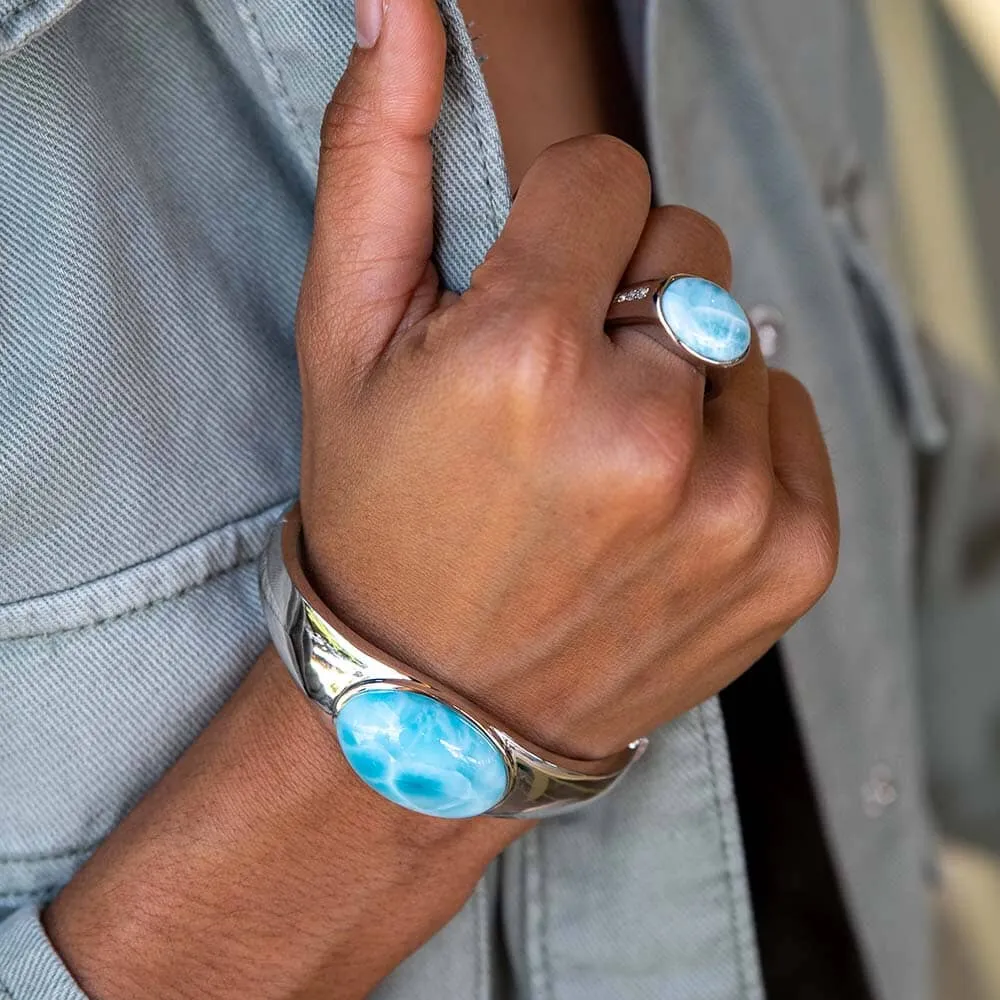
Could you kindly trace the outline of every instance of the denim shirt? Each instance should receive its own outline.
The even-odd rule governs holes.
[[[310,231],[321,116],[354,40],[350,0],[0,0],[0,679],[0,997],[10,1000],[84,1000],[42,931],[37,912],[210,720],[265,645],[253,564],[271,524],[296,490],[300,430],[292,317]],[[841,572],[829,595],[786,639],[786,653],[839,871],[874,987],[884,1000],[920,1000],[927,992],[925,883],[931,859],[911,683],[915,662],[913,455],[940,444],[942,430],[910,324],[872,261],[885,249],[878,88],[860,7],[852,0],[652,0],[646,8],[622,1],[644,94],[651,159],[660,200],[689,202],[722,222],[734,246],[738,295],[774,318],[775,362],[800,374],[813,392],[830,441],[845,522]],[[650,751],[620,790],[585,811],[541,825],[498,858],[458,916],[376,990],[378,1000],[513,996],[546,1000],[758,1000],[762,993],[726,740],[715,698],[655,733]],[[455,0],[440,0],[450,43],[444,105],[435,136],[436,259],[446,286],[461,291],[502,226],[510,202],[499,135],[478,64]]]

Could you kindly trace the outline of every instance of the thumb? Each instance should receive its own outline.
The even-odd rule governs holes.
[[[428,298],[426,284],[435,280],[428,264],[433,244],[432,157],[429,136],[439,113],[443,87],[446,37],[434,0],[357,0],[358,43],[327,110],[323,126],[313,237],[299,309],[299,348],[309,362],[356,373],[367,371],[396,331],[418,289],[422,300]]]

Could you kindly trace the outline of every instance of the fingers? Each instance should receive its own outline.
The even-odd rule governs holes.
[[[679,274],[695,274],[726,287],[730,284],[732,267],[730,250],[726,238],[718,226],[706,216],[684,206],[663,206],[651,210],[633,256],[621,280],[622,286]],[[650,366],[658,383],[658,392],[668,393],[677,405],[686,406],[700,421],[704,394],[704,378],[694,367],[655,341],[649,334],[649,327],[618,327],[610,335],[613,341],[638,360],[641,365]]]
[[[772,473],[772,460],[769,421],[770,386],[766,364],[761,351],[758,337],[754,333],[749,354],[740,364],[721,373],[720,391],[705,403],[705,446],[704,461],[726,475],[736,478],[740,475],[733,471],[758,469],[770,477]]]
[[[611,298],[639,240],[649,210],[650,180],[645,161],[636,150],[609,136],[585,136],[557,144],[544,152],[532,165],[521,184],[504,231],[473,279],[473,295],[482,290],[515,296],[524,304],[553,303],[566,321],[599,334]]]
[[[793,621],[808,611],[828,588],[836,573],[839,551],[839,516],[833,472],[813,402],[807,390],[796,378],[784,371],[771,371],[770,437],[774,474],[779,485],[774,521],[775,529],[770,548],[770,562],[789,604],[788,619]]]
[[[752,547],[765,532],[773,509],[775,472],[772,467],[768,372],[755,335],[748,357],[740,365],[725,371],[722,394],[705,401],[705,379],[695,367],[652,338],[645,326],[615,328],[610,337],[642,365],[647,385],[645,393],[634,393],[637,407],[652,394],[659,394],[658,418],[676,434],[681,427],[700,437],[693,468],[693,496],[697,496],[704,516],[723,525],[727,536],[736,540],[737,547]],[[673,206],[652,211],[622,284],[631,284],[681,274],[696,274],[724,287],[731,285],[732,269],[730,251],[723,233],[711,220],[689,209]],[[647,386],[650,376],[657,381],[652,391]]]
[[[769,431],[772,462],[776,478],[795,503],[835,514],[837,505],[833,473],[821,428],[811,396],[800,381],[785,371],[771,369],[769,373],[770,387],[770,406]]]
[[[728,289],[731,283],[732,271],[731,251],[723,231],[712,220],[698,212],[685,207],[673,205],[654,208],[650,213],[633,256],[623,276],[622,284],[630,284],[680,274],[691,274],[706,278]]]
[[[433,236],[430,135],[441,105],[446,40],[434,0],[409,0],[387,5],[380,26],[358,15],[359,39],[368,44],[379,26],[377,41],[369,48],[356,48],[328,109],[323,126],[314,233],[300,307],[300,349],[315,366],[338,372],[366,370],[378,356],[409,309],[415,292],[427,283]],[[434,297],[422,289],[420,307],[432,309]]]

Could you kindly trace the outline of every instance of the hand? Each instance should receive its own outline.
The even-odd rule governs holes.
[[[723,282],[730,278],[727,248],[715,226],[680,208],[648,213],[648,178],[639,156],[614,140],[594,138],[562,145],[546,154],[524,180],[508,228],[464,297],[440,293],[431,267],[430,131],[440,97],[445,45],[433,0],[394,2],[376,48],[356,54],[327,118],[314,243],[298,317],[305,409],[302,502],[313,581],[333,606],[366,637],[453,685],[544,746],[577,756],[605,755],[716,690],[747,665],[819,596],[833,573],[836,548],[835,502],[827,460],[808,395],[790,376],[767,372],[756,351],[716,399],[704,405],[701,376],[634,329],[603,335],[603,315],[618,282],[689,270]],[[329,997],[357,1000],[455,914],[485,866],[525,825],[482,818],[459,823],[406,814],[353,781],[324,721],[294,689],[270,650],[202,736],[101,846],[47,909],[45,926],[73,974],[94,997]]]
[[[440,101],[444,46],[433,2],[395,4],[386,22],[396,39],[356,58],[326,117],[314,241],[299,308],[298,339],[304,400],[302,510],[311,577],[331,607],[368,640],[452,686],[543,747],[577,757],[605,756],[714,693],[755,661],[825,590],[836,568],[837,514],[830,467],[809,395],[792,376],[766,370],[758,346],[730,378],[721,397],[705,402],[702,376],[636,329],[605,334],[602,322],[617,285],[686,271],[728,284],[731,258],[720,230],[698,214],[676,207],[649,212],[649,176],[641,156],[615,139],[591,136],[552,147],[533,165],[520,187],[508,225],[462,297],[440,291],[432,264],[431,131]]]

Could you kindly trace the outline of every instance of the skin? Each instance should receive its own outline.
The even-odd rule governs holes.
[[[632,92],[631,76],[618,40],[618,24],[614,4],[599,0],[462,0],[462,9],[474,39],[503,140],[505,156],[512,189],[517,189],[531,164],[545,148],[567,138],[589,134],[610,133],[634,145],[641,143],[642,127],[636,94]]]
[[[618,283],[687,271],[727,284],[731,267],[725,239],[711,221],[681,208],[650,210],[649,176],[641,156],[618,140],[594,135],[557,144],[527,168],[506,230],[462,297],[440,291],[432,266],[431,131],[440,101],[445,43],[433,0],[393,0],[374,47],[356,51],[325,118],[314,240],[302,289],[297,330],[303,389],[302,507],[310,577],[325,600],[370,641],[450,684],[544,747],[577,757],[603,757],[714,693],[754,662],[822,594],[836,570],[837,514],[829,463],[809,396],[790,375],[766,370],[757,346],[717,398],[705,402],[703,377],[636,329],[604,334],[602,320]],[[45,914],[48,933],[85,990],[96,998],[361,998],[460,909],[487,863],[527,827],[501,820],[439,821],[406,813],[366,791],[340,757],[327,722],[300,696],[269,649],[213,723],[68,884]]]

